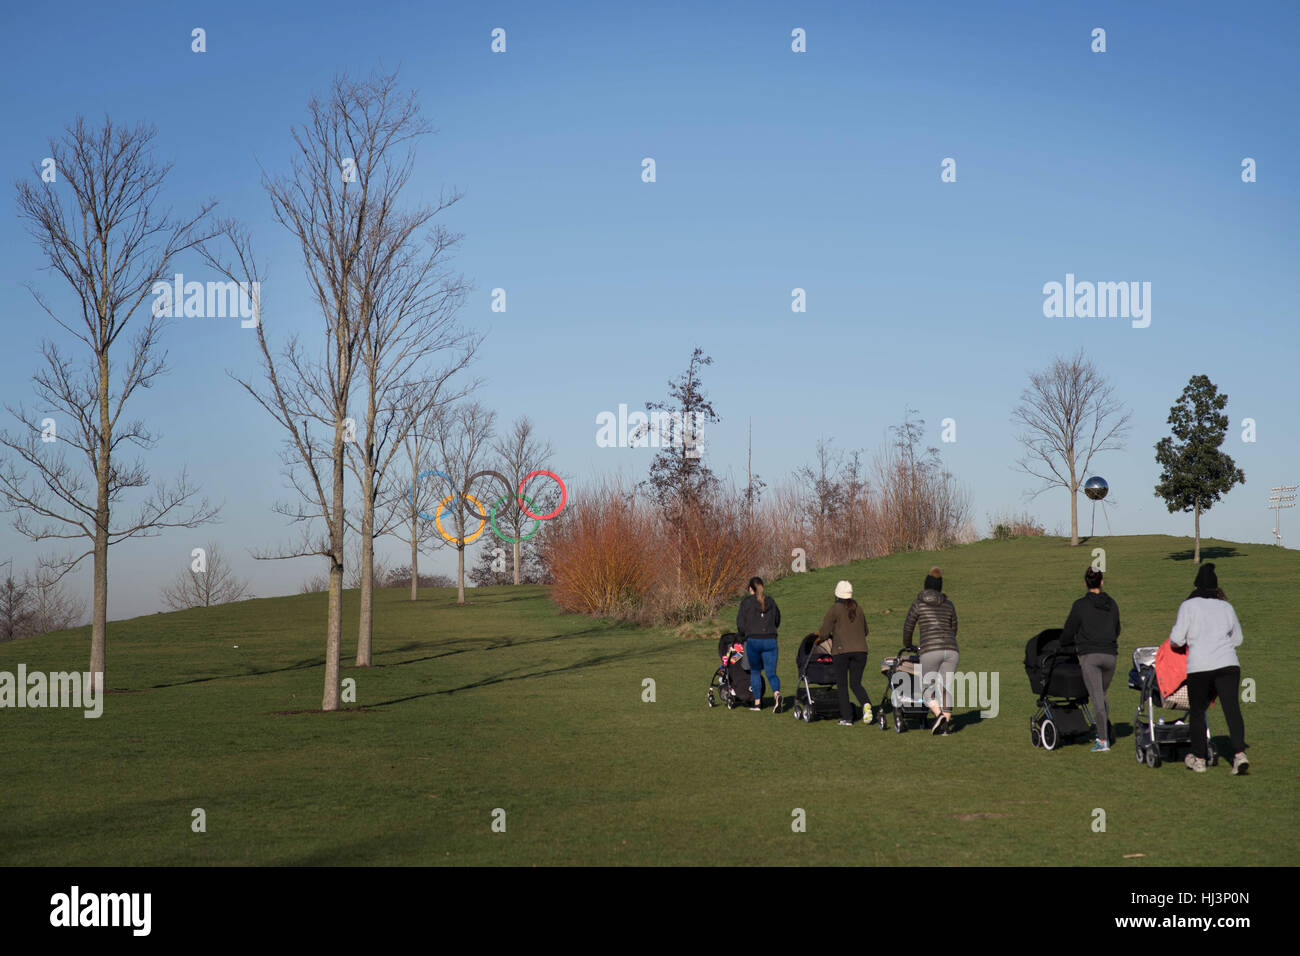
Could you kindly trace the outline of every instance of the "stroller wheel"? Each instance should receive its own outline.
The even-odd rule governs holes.
[[[1136,762],[1141,764],[1145,761],[1144,749],[1140,744],[1135,748]]]
[[[1207,766],[1215,766],[1218,762],[1218,754],[1212,743],[1207,742]]]
[[[807,723],[809,723],[813,721],[815,717],[815,713],[811,704],[809,704],[804,706],[802,713],[802,720]]]
[[[796,700],[792,707],[792,712],[796,720],[802,720],[803,708],[802,702]]]
[[[727,709],[734,709],[735,705],[735,701],[734,698],[728,697],[726,700]]]
[[[888,727],[888,720],[882,703],[882,705],[877,715],[877,724],[882,731],[887,731]]]
[[[894,718],[893,722],[895,731],[900,734],[904,731],[905,727],[901,709],[895,707],[894,714]]]
[[[1050,751],[1055,749],[1059,741],[1058,731],[1054,722],[1050,719],[1044,719],[1040,726],[1040,732],[1041,744],[1044,749]]]
[[[712,709],[715,705],[715,698],[714,694],[711,689],[708,693],[708,706]]]
[[[1154,769],[1158,768],[1161,764],[1161,759],[1158,745],[1154,743],[1147,748],[1145,758],[1145,762],[1148,767]]]
[[[1034,747],[1037,748],[1041,746],[1041,735],[1037,726],[1031,722],[1031,742]]]

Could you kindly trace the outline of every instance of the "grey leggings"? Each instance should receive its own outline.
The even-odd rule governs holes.
[[[1098,738],[1109,742],[1109,727],[1106,693],[1116,669],[1116,655],[1094,653],[1079,655],[1078,659],[1097,727]]]
[[[937,699],[937,685],[942,687],[942,712],[950,712],[953,706],[952,695],[953,680],[959,658],[958,650],[952,649],[922,652],[920,656],[923,694],[925,701]]]

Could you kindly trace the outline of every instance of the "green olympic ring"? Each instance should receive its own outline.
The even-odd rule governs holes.
[[[497,524],[496,509],[503,502],[512,498],[521,498],[530,506],[534,506],[535,502],[529,496],[518,496],[506,494],[493,503],[489,511],[491,527],[499,539],[512,544],[527,540],[534,536],[541,528],[541,519],[533,518],[535,526],[531,532],[517,539],[511,538],[502,534]]]

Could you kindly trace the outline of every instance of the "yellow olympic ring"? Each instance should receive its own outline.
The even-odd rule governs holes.
[[[435,526],[442,537],[452,543],[462,542],[465,546],[475,541],[487,527],[488,521],[482,503],[472,496],[467,494],[462,496],[476,505],[481,517],[480,527],[472,534],[463,540],[447,535],[442,526],[440,520],[444,505],[456,496],[448,495],[439,502],[438,509],[435,513]]]

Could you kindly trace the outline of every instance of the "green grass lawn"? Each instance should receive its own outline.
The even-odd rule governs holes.
[[[344,713],[320,714],[325,595],[274,598],[110,623],[106,709],[97,721],[75,710],[0,710],[0,864],[374,864],[555,864],[1158,865],[1295,864],[1297,839],[1297,642],[1294,626],[1300,554],[1267,546],[1202,542],[1244,626],[1243,675],[1257,681],[1257,701],[1243,705],[1253,764],[1249,777],[1232,777],[1224,764],[1195,776],[1178,763],[1151,770],[1134,762],[1130,728],[1137,697],[1125,682],[1133,647],[1163,641],[1196,573],[1185,538],[1098,537],[1073,550],[1054,538],[980,542],[939,554],[901,555],[787,577],[769,587],[783,614],[780,672],[787,694],[794,692],[796,640],[819,624],[838,578],[850,578],[871,628],[867,687],[877,700],[884,685],[877,661],[899,647],[903,617],[930,564],[938,560],[960,619],[961,669],[999,673],[1000,711],[992,720],[958,710],[959,731],[946,738],[774,716],[705,706],[716,642],[557,613],[540,587],[479,589],[459,608],[451,590],[426,590],[414,605],[404,589],[378,592],[374,668],[354,669],[357,594],[345,600],[345,678],[356,679],[357,703]],[[1031,747],[1027,722],[1035,704],[1022,668],[1024,642],[1040,629],[1062,625],[1094,546],[1107,551],[1107,590],[1120,604],[1123,624],[1118,672],[1108,694],[1119,739],[1113,753],[1095,756],[1080,744],[1049,753]],[[0,671],[85,669],[89,653],[88,628],[0,645]],[[1213,708],[1210,729],[1227,750],[1223,715]],[[206,833],[191,832],[193,809],[206,810]],[[806,832],[791,831],[795,808],[806,812]],[[641,700],[646,677],[656,681],[656,702]],[[1106,811],[1106,832],[1092,831],[1095,808]],[[496,808],[505,810],[506,832],[491,830]]]

